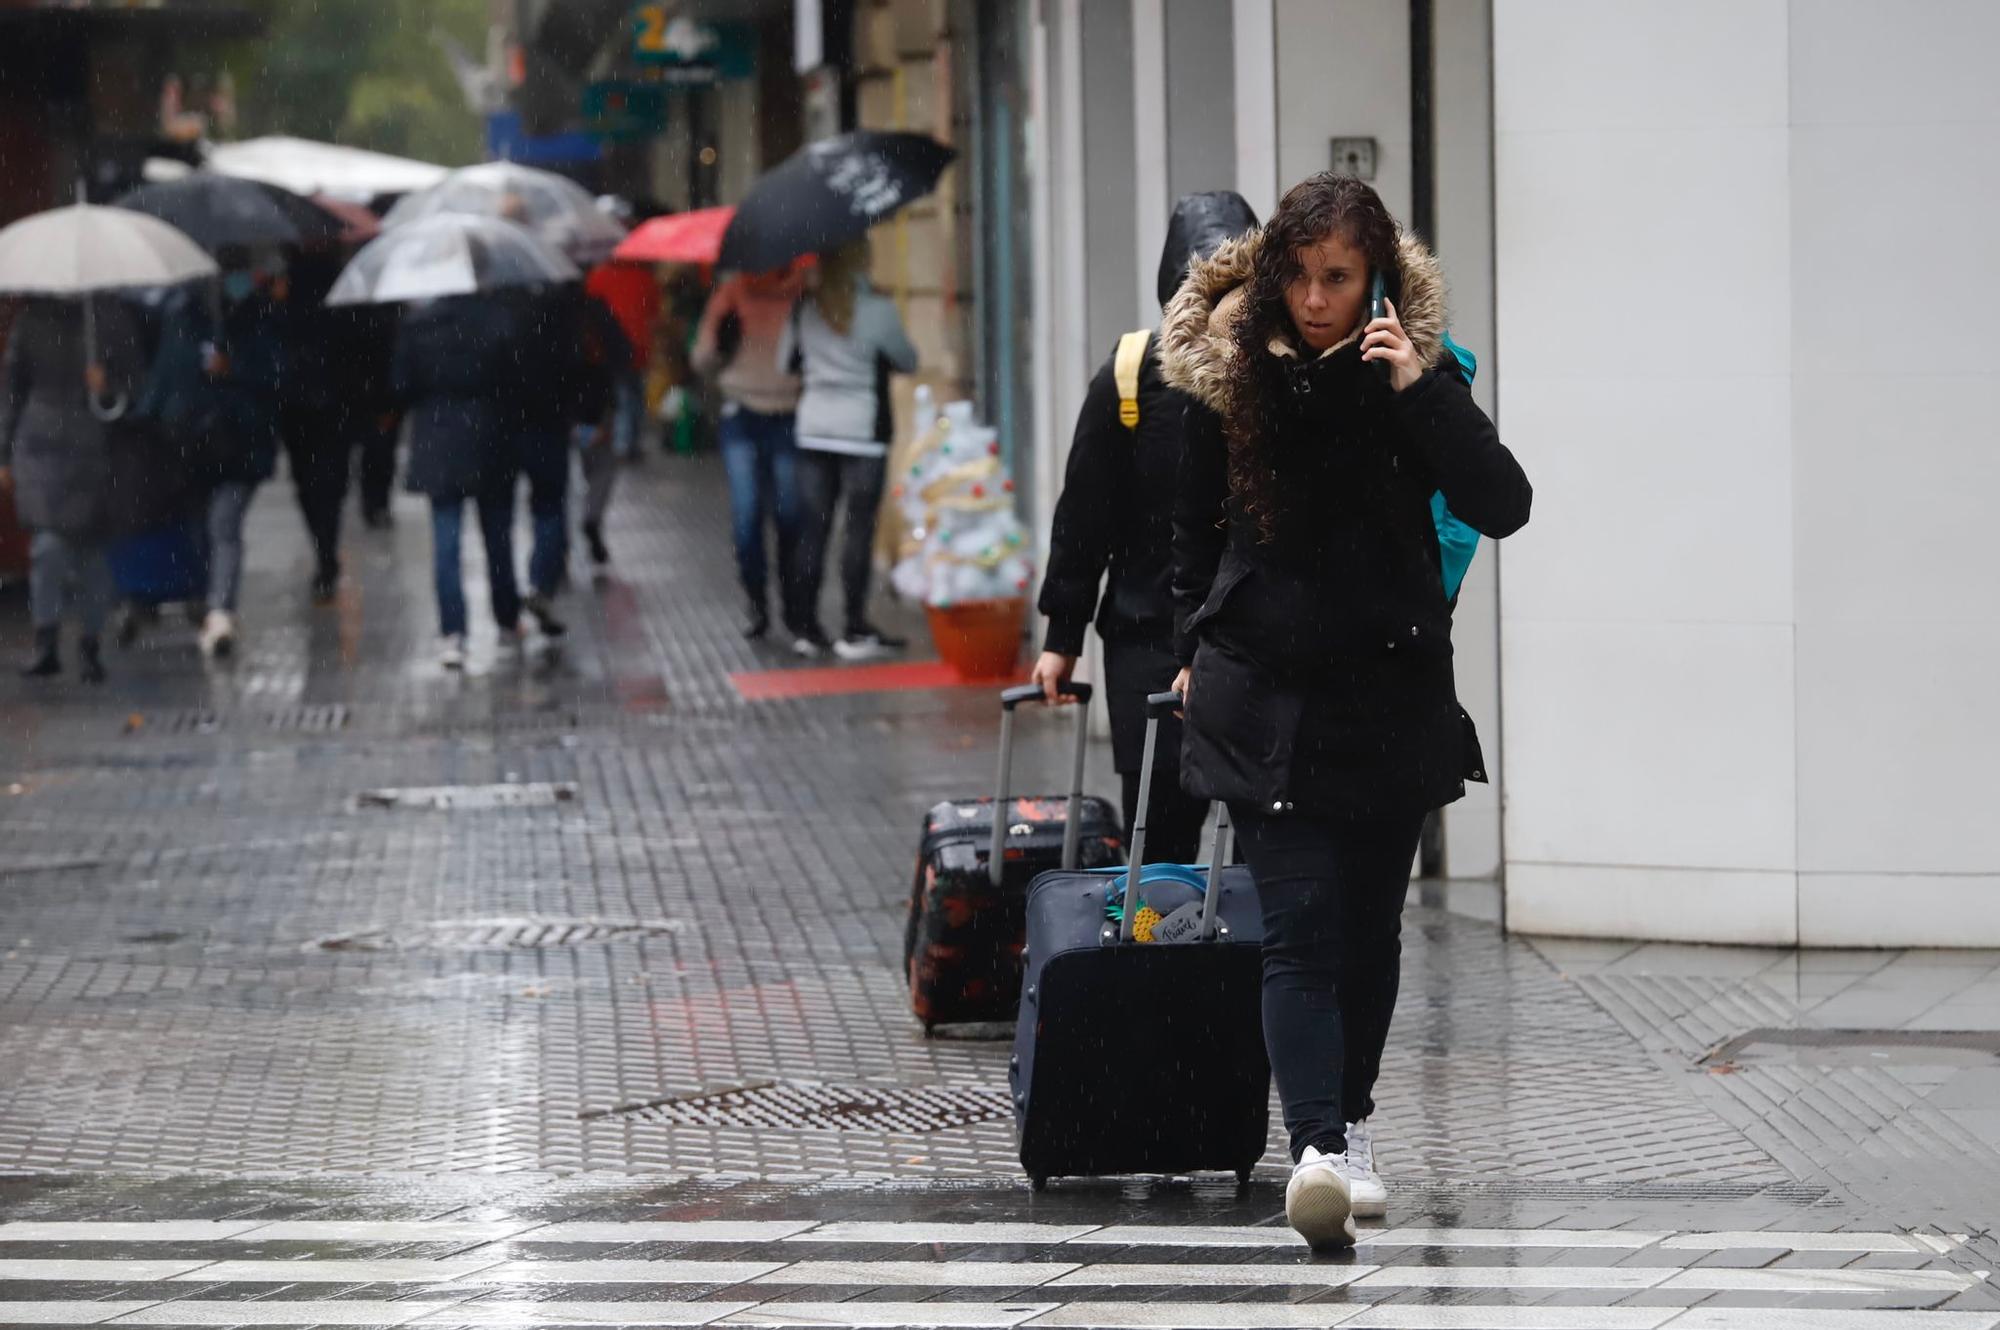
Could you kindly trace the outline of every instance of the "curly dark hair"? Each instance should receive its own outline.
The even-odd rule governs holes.
[[[1292,186],[1265,227],[1245,290],[1245,305],[1233,327],[1234,354],[1228,366],[1225,421],[1231,492],[1266,542],[1276,537],[1279,503],[1274,453],[1290,408],[1291,393],[1282,362],[1265,349],[1274,335],[1297,341],[1286,300],[1287,287],[1302,273],[1297,253],[1333,234],[1365,255],[1372,271],[1384,272],[1391,299],[1400,299],[1400,272],[1396,257],[1400,229],[1375,190],[1354,177],[1322,172]]]

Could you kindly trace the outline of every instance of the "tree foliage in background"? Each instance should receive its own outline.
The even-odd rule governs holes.
[[[433,32],[447,32],[473,53],[483,53],[490,0],[247,0],[266,20],[266,35],[235,50],[228,62],[238,90],[240,135],[286,134],[368,148],[452,166],[483,159],[483,124],[468,107],[446,57],[433,39]]]

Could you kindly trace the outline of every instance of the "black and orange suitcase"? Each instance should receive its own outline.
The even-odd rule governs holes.
[[[1040,687],[1025,685],[1003,691],[999,768],[995,796],[942,802],[927,813],[920,843],[905,934],[904,964],[913,1010],[928,1034],[940,1024],[1013,1021],[1018,1005],[1028,886],[1041,874],[1060,867],[1116,866],[1124,861],[1120,811],[1110,802],[1082,793],[1091,685],[1073,682],[1067,690],[1078,699],[1073,777],[1069,794],[1015,797],[1010,793],[1016,708],[1043,699]]]

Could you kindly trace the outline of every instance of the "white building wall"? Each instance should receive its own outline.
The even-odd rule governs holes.
[[[1447,275],[1453,337],[1478,355],[1479,368],[1472,395],[1510,437],[1498,410],[1496,384],[1500,357],[1494,330],[1491,24],[1490,0],[1449,0],[1434,7],[1435,236],[1430,237]],[[1489,764],[1497,764],[1504,741],[1500,711],[1498,569],[1505,553],[1499,544],[1484,542],[1461,588],[1453,625],[1454,670],[1459,699],[1478,725]],[[1500,785],[1473,783],[1465,798],[1444,810],[1446,869],[1451,877],[1493,877],[1501,866]]]
[[[2000,732],[2000,600],[1993,587],[1993,497],[2000,492],[2000,434],[1992,424],[2000,343],[2000,251],[1993,220],[2000,215],[1999,6],[1982,0],[1822,1],[1791,6],[1792,389],[1797,659],[1799,930],[1806,944],[2000,944],[2000,833],[1994,751]]]
[[[1992,136],[2000,103],[1978,53],[2000,48],[2000,7],[1935,0],[1904,4],[1705,0],[1605,5],[1582,0],[1495,0],[1494,45],[1498,383],[1506,434],[1538,486],[1535,517],[1501,561],[1508,921],[1524,931],[1777,943],[2000,944],[2000,830],[1984,768],[2000,719],[1990,675],[2000,641],[2000,604],[1985,586],[1979,498],[2000,484],[1989,414],[2000,260],[1979,233],[2000,199]]]

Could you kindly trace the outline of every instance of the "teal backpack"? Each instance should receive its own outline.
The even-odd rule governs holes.
[[[1458,519],[1449,511],[1442,493],[1437,491],[1431,498],[1431,508],[1438,540],[1444,589],[1448,602],[1455,602],[1478,545],[1479,533]],[[1472,384],[1478,367],[1475,355],[1455,342],[1447,331],[1442,342],[1456,362],[1460,375],[1469,389]]]

